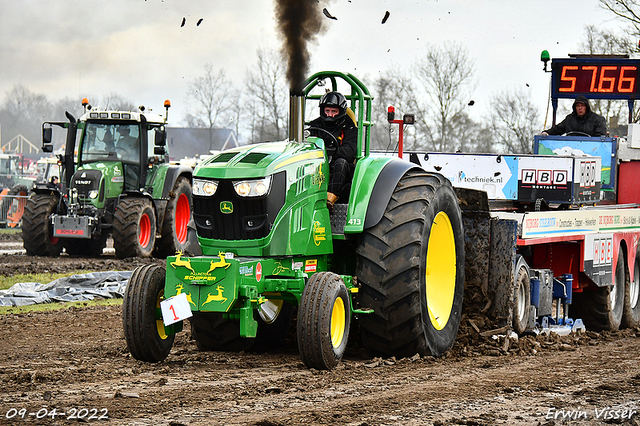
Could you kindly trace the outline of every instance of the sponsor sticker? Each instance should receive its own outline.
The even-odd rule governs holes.
[[[305,272],[316,272],[317,268],[317,259],[313,259],[311,260],[306,260],[305,265]]]

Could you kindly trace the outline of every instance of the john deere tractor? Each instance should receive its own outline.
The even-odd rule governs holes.
[[[92,110],[85,101],[86,112],[77,120],[67,112],[68,122],[44,122],[43,127],[43,152],[53,152],[52,131],[53,126],[67,129],[65,152],[61,157],[62,175],[59,182],[55,179],[35,184],[26,203],[22,224],[24,245],[28,255],[43,256],[58,256],[64,248],[68,254],[94,256],[102,253],[109,235],[112,235],[116,256],[120,258],[157,256],[164,257],[185,249],[187,242],[187,227],[191,213],[191,184],[192,168],[170,164],[167,150],[165,125],[170,104],[165,101],[166,115],[151,114],[144,111],[132,112]]]
[[[285,141],[250,145],[221,153],[202,163],[193,172],[193,213],[202,256],[189,257],[182,254],[168,257],[166,266],[148,265],[135,269],[127,286],[123,307],[123,325],[128,348],[135,359],[156,363],[166,358],[186,317],[190,322],[191,334],[200,350],[249,350],[281,343],[293,314],[297,311],[297,341],[300,354],[307,367],[329,370],[337,365],[345,351],[352,321],[357,318],[361,344],[372,354],[387,356],[441,355],[453,345],[460,322],[464,281],[464,254],[461,212],[455,192],[447,179],[398,158],[369,155],[372,98],[366,87],[353,75],[334,72],[320,72],[308,78],[301,93],[291,98],[290,138]],[[349,112],[356,120],[358,132],[356,164],[349,197],[337,201],[331,214],[326,205],[329,162],[324,140],[304,135],[304,107],[320,99],[324,87],[338,90],[340,84],[349,104]]]

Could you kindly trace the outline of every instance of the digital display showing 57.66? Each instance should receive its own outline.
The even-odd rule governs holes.
[[[578,95],[584,95],[588,98],[633,99],[640,93],[640,60],[636,60],[620,58],[613,59],[593,58],[577,58],[573,59],[554,59],[552,63],[553,80],[552,89],[552,97],[561,98],[574,98]]]

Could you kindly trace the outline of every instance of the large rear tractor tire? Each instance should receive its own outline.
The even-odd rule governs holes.
[[[619,246],[618,253],[618,260],[614,271],[613,282],[613,286],[599,287],[594,290],[577,293],[573,296],[575,308],[573,316],[582,319],[587,329],[598,331],[614,331],[619,329],[622,321],[625,298],[625,291],[627,278],[624,263],[624,252]]]
[[[164,299],[165,269],[158,265],[151,264],[139,267],[134,270],[128,282],[123,299],[123,309],[122,313],[124,334],[129,351],[135,359],[148,362],[160,362],[168,356],[175,338],[175,334],[167,334],[160,310],[160,302]]]
[[[525,332],[528,326],[529,314],[529,308],[531,304],[530,272],[527,264],[522,256],[518,256],[516,262],[515,275],[515,299],[512,324],[515,332],[521,334]]]
[[[320,272],[313,275],[306,284],[303,292],[298,310],[297,335],[299,352],[305,365],[309,368],[314,368],[320,370],[328,370],[333,368],[338,364],[346,349],[350,324],[350,300],[346,286],[339,275],[329,272]]]
[[[59,199],[57,195],[42,194],[32,193],[27,200],[22,218],[22,232],[23,242],[27,255],[34,256],[58,256],[61,252],[63,248],[62,241],[58,238],[53,236],[53,227],[49,216],[57,211]]]
[[[169,194],[169,200],[166,209],[161,231],[161,238],[156,241],[155,256],[161,258],[173,255],[178,251],[185,252],[187,244],[187,235],[188,231],[187,226],[191,216],[191,207],[192,191],[190,183],[188,179],[183,176],[177,179],[172,191]]]
[[[6,222],[6,228],[14,228],[18,226],[23,216],[27,198],[29,192],[27,187],[21,184],[17,184],[12,187],[5,197],[3,197],[0,203],[0,211],[2,215],[2,219]]]
[[[636,255],[634,267],[634,276],[632,280],[628,279],[626,283],[624,297],[624,302],[622,322],[622,327],[633,328],[640,326],[640,257],[640,252]]]
[[[357,250],[356,274],[360,285],[360,306],[374,309],[373,313],[359,316],[362,343],[370,353],[384,356],[441,355],[454,345],[461,318],[464,287],[464,270],[465,260],[462,219],[457,197],[449,181],[441,175],[412,170],[407,172],[398,183],[379,223],[363,232]]]
[[[123,198],[120,202],[114,214],[113,233],[114,246],[117,258],[140,257],[150,257],[152,253],[155,241],[156,227],[156,217],[151,203],[148,199],[134,198]]]

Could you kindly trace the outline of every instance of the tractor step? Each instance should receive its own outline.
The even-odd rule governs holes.
[[[330,216],[330,220],[331,230],[332,234],[337,235],[335,234],[344,235],[344,229],[346,224],[348,208],[348,204],[334,204],[333,212]]]

